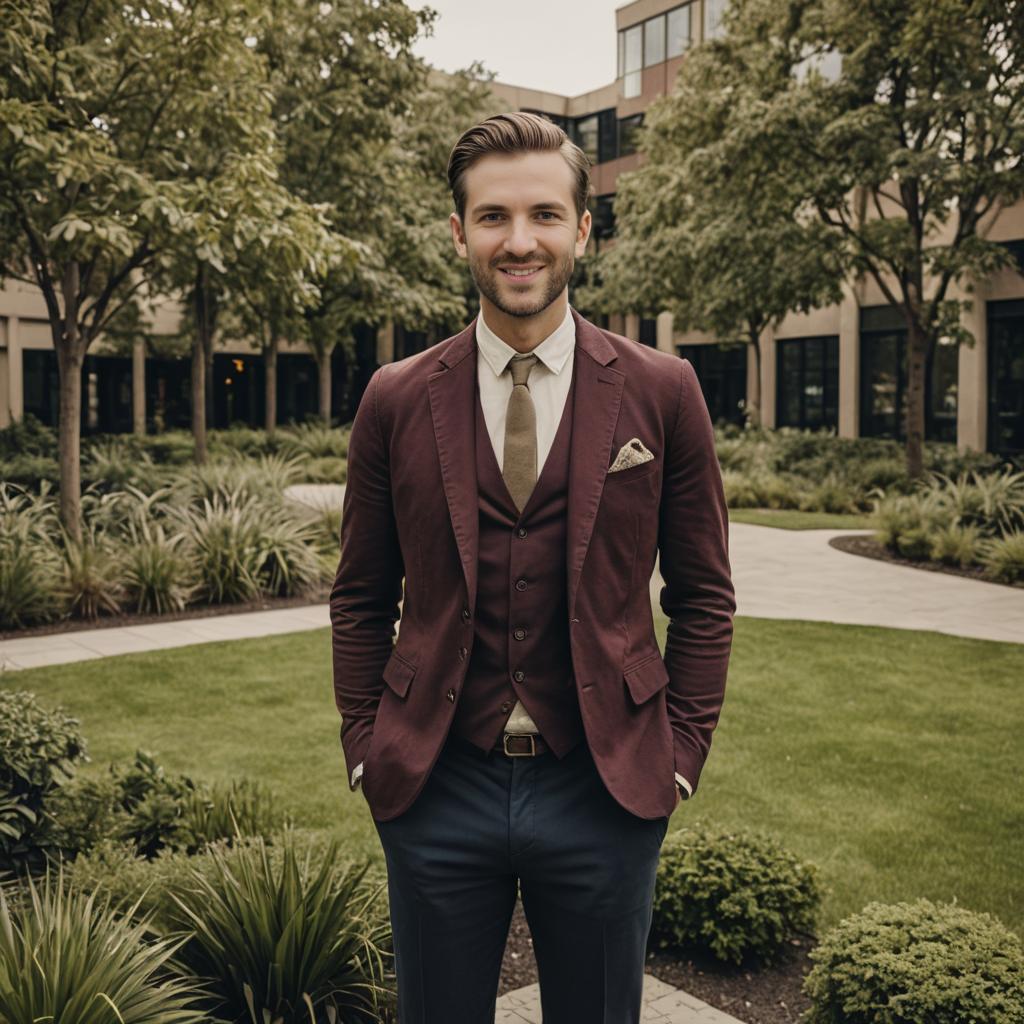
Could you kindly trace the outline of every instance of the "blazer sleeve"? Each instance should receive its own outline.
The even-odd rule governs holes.
[[[340,558],[329,601],[332,636],[333,685],[336,704],[342,718],[340,736],[349,777],[365,757],[384,685],[382,671],[392,652],[405,572],[393,509],[387,442],[382,417],[382,380],[386,365],[374,371],[358,407],[350,432],[346,488],[343,503],[340,537]]]
[[[675,769],[695,792],[722,706],[732,642],[735,599],[728,554],[728,516],[711,420],[692,364],[684,358],[680,362],[680,388],[674,427],[667,449],[659,521],[659,567],[665,583],[660,592],[660,605],[668,620],[665,661],[670,678],[666,705],[674,738]]]

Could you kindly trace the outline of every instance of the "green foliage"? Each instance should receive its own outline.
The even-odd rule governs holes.
[[[349,429],[339,429],[326,426],[322,423],[313,422],[293,425],[279,431],[283,453],[294,456],[304,456],[317,459],[333,458],[338,459],[347,459],[348,449]]]
[[[173,967],[173,957],[185,939],[171,936],[152,939],[147,921],[132,923],[94,894],[87,895],[74,888],[65,889],[62,871],[55,878],[48,872],[40,887],[29,879],[26,894],[0,892],[0,1020],[13,1022],[50,1020],[92,1024],[201,1024],[209,1019],[197,1009],[203,990],[195,980],[185,980]]]
[[[673,950],[704,949],[720,960],[740,963],[750,956],[769,963],[779,956],[791,935],[812,930],[820,898],[816,867],[795,857],[766,834],[743,833],[696,824],[670,833],[663,845],[658,870],[653,910],[652,937],[660,948]]]
[[[390,998],[384,983],[389,932],[371,908],[384,889],[363,884],[369,862],[340,870],[336,863],[338,849],[333,843],[318,867],[312,867],[308,853],[301,860],[292,836],[284,833],[280,866],[272,864],[264,841],[242,847],[230,858],[217,848],[210,850],[210,871],[194,871],[187,886],[171,894],[177,909],[170,914],[176,925],[193,930],[193,936],[180,952],[183,960],[197,976],[210,978],[220,999],[210,1010],[233,1019],[248,1017],[298,1023],[315,1014],[337,1014],[343,1021],[376,1022]]]
[[[56,539],[60,534],[55,505],[49,495],[49,486],[44,484],[37,495],[17,485],[0,482],[0,629],[18,628],[56,618],[62,610],[62,600],[58,588],[60,558]]]
[[[980,532],[976,525],[948,525],[938,528],[931,536],[930,558],[943,563],[965,568],[978,560]]]
[[[119,611],[124,592],[120,581],[120,570],[116,560],[109,551],[89,539],[80,544],[68,538],[63,550],[63,573],[59,588],[66,607],[72,616],[88,620],[96,620],[102,613],[115,614]]]
[[[303,465],[303,482],[330,484],[345,484],[347,480],[347,461],[337,457],[329,456],[308,459]]]
[[[991,916],[921,899],[913,903],[882,904],[875,901],[834,928],[809,955],[815,964],[804,981],[804,991],[812,1001],[806,1024],[962,1024],[966,1022],[1012,1022],[1024,1020],[1024,949],[1019,938]]]
[[[128,608],[140,613],[164,614],[182,610],[191,598],[193,591],[191,572],[187,561],[179,551],[183,537],[179,535],[167,536],[162,524],[142,523],[132,543],[126,544],[121,554],[121,579]]]
[[[56,435],[52,428],[45,425],[31,413],[26,413],[20,418],[15,420],[8,426],[0,429],[0,459],[5,461],[21,456],[41,456],[52,457],[56,451],[57,445]]]
[[[987,572],[994,580],[1011,583],[1024,581],[1024,531],[1018,530],[999,538],[990,540],[985,545],[980,559]]]
[[[57,791],[71,781],[78,761],[87,760],[85,744],[79,729],[78,719],[67,716],[61,709],[50,711],[40,706],[34,694],[24,691],[0,690],[0,870],[9,871],[21,868],[38,869],[47,851],[54,846],[53,822],[48,812],[48,802]]]

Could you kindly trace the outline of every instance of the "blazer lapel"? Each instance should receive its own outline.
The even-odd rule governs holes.
[[[617,358],[614,348],[597,328],[570,307],[576,326],[576,375],[567,505],[567,578],[569,615],[573,615],[577,590],[605,480],[614,431],[617,423],[625,378],[625,374],[609,365]]]
[[[437,357],[444,367],[427,378],[434,435],[448,508],[467,588],[469,609],[474,608],[476,602],[479,529],[476,460],[474,443],[475,429],[474,390],[476,370],[475,316],[470,324],[447,344]]]
[[[617,423],[625,375],[610,365],[617,357],[613,347],[595,326],[570,307],[576,326],[576,375],[567,502],[567,576],[569,616],[574,612],[576,594],[606,476],[614,431]],[[476,371],[475,319],[448,343],[438,357],[444,368],[428,376],[429,398],[435,439],[447,503],[467,589],[470,609],[476,605],[479,534],[478,503],[475,446],[474,388]]]

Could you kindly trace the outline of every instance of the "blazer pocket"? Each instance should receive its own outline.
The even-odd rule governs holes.
[[[634,666],[624,670],[624,679],[633,702],[637,705],[644,703],[667,685],[670,680],[668,671],[660,654],[656,654]]]
[[[412,680],[416,672],[416,666],[404,660],[397,652],[393,652],[385,666],[382,674],[384,680],[396,695],[401,698],[405,698]]]
[[[641,478],[656,472],[659,462],[655,459],[613,472],[606,472],[605,483],[612,483],[625,482]]]

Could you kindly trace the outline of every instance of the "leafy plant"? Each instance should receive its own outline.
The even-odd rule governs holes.
[[[177,908],[171,915],[175,923],[193,930],[193,936],[181,951],[183,960],[196,975],[210,980],[220,999],[210,1010],[222,1016],[298,1023],[319,1014],[346,1021],[372,1022],[379,1019],[379,1010],[390,998],[384,985],[387,928],[370,909],[385,888],[364,886],[368,862],[340,871],[336,865],[337,848],[334,842],[319,867],[311,868],[309,854],[300,862],[291,833],[285,832],[280,867],[274,868],[262,839],[229,855],[218,848],[211,851],[208,872],[193,871],[188,887],[170,894]]]
[[[803,989],[813,1004],[805,1017],[807,1024],[962,1024],[969,1021],[1007,1022],[1024,1020],[1024,951],[1020,939],[990,915],[921,899],[913,903],[882,904],[875,901],[828,933],[810,956],[815,965],[805,979]]]
[[[662,847],[653,906],[652,937],[661,948],[676,949],[704,949],[720,960],[740,963],[751,955],[767,963],[778,957],[793,933],[811,931],[820,899],[816,867],[795,857],[769,836],[694,825],[670,833]]]
[[[58,588],[70,613],[79,618],[95,621],[102,613],[117,614],[125,594],[119,578],[119,567],[116,559],[112,553],[89,539],[80,544],[67,537],[63,552],[64,559],[63,576]]]
[[[1013,583],[1024,580],[1024,530],[1017,530],[1000,538],[992,539],[985,543],[980,558],[981,563],[985,566],[988,575],[994,580]]]
[[[148,921],[134,923],[116,913],[106,901],[72,888],[65,891],[62,870],[54,879],[48,871],[41,888],[29,879],[26,897],[9,904],[7,894],[0,888],[0,1020],[15,1022],[42,1021],[72,1021],[76,1024],[179,1024],[199,1024],[208,1020],[196,1004],[206,993],[196,981],[186,979],[173,969],[173,957],[187,936],[150,939]]]

